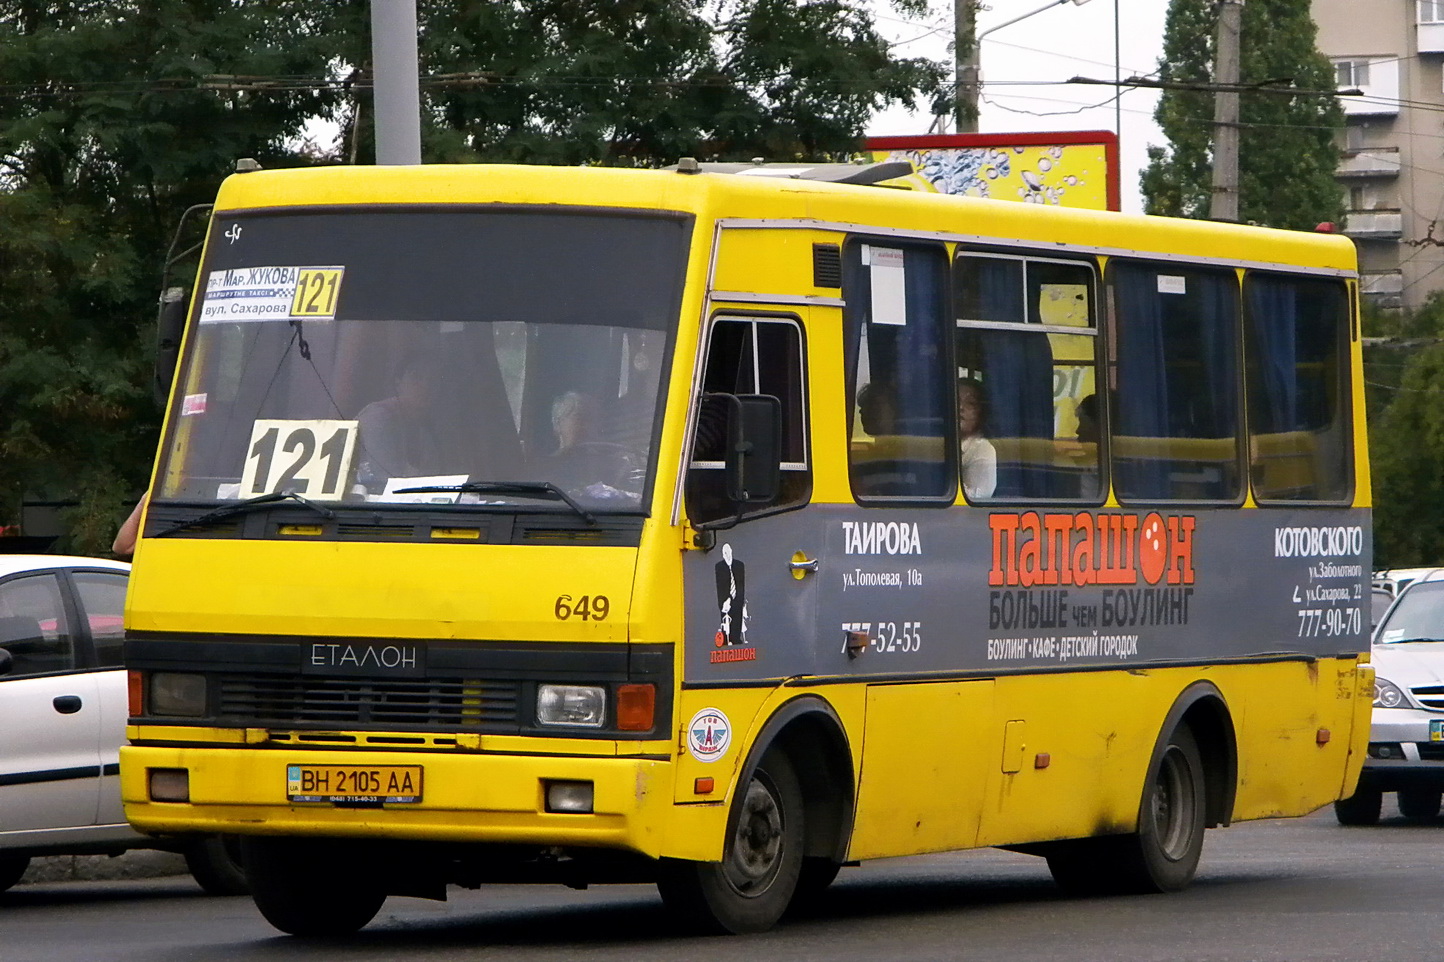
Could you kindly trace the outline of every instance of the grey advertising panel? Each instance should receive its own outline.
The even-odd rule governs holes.
[[[918,510],[815,506],[719,530],[715,548],[685,557],[686,627],[685,682],[690,685],[757,682],[800,676],[857,677],[1036,671],[1289,656],[1322,657],[1368,650],[1370,549],[1368,510],[1340,508],[1254,509],[1193,507],[1078,510],[1060,506]]]

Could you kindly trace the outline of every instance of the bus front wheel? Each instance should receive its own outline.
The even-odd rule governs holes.
[[[1143,795],[1137,832],[1056,844],[1047,855],[1050,870],[1060,887],[1078,895],[1097,891],[1137,893],[1179,891],[1193,880],[1202,849],[1205,829],[1205,775],[1201,754],[1191,730],[1183,725],[1170,734]]]
[[[29,856],[19,855],[7,855],[0,852],[0,893],[16,885],[25,873],[30,862]]]
[[[254,902],[266,921],[284,933],[305,937],[348,936],[363,927],[375,917],[386,897],[380,886],[369,880],[367,871],[342,846],[311,840],[262,837],[245,837],[241,849],[241,860]]]
[[[713,932],[745,933],[766,931],[778,921],[793,898],[801,871],[803,799],[797,778],[784,753],[771,751],[759,762],[746,786],[738,792],[732,815],[736,826],[719,863],[661,859],[657,887],[668,909],[678,914],[692,928]]]
[[[1333,806],[1337,821],[1344,826],[1369,826],[1377,824],[1380,818],[1382,809],[1382,791],[1365,788],[1361,786],[1350,797],[1333,802]]]

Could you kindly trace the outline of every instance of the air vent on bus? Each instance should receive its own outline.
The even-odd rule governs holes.
[[[411,540],[415,534],[415,526],[408,524],[388,524],[342,523],[337,526],[337,535],[344,538],[363,538],[367,540]]]
[[[814,286],[821,288],[840,288],[842,284],[842,266],[839,246],[834,244],[822,244],[814,243],[813,251]]]

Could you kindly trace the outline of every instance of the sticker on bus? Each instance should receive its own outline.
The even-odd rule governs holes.
[[[345,270],[338,266],[266,266],[213,271],[208,276],[199,318],[201,324],[301,319],[334,320]]]
[[[708,763],[716,761],[724,755],[730,745],[732,733],[730,722],[723,712],[714,708],[704,708],[693,716],[687,727],[687,742],[689,753],[700,762]]]

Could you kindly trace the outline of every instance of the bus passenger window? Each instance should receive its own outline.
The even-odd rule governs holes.
[[[1101,501],[1103,490],[1099,442],[1081,423],[1079,405],[1097,390],[1097,350],[1094,270],[1090,263],[1019,256],[985,255],[960,252],[953,273],[956,332],[957,385],[964,496],[970,501],[1035,499]],[[964,428],[972,422],[966,403],[974,393],[980,395],[981,428],[995,467],[991,486],[968,478],[978,458],[970,458],[968,447],[980,448]]]
[[[858,501],[926,498],[949,504],[954,498],[954,455],[950,439],[952,391],[948,375],[946,252],[941,246],[891,243],[885,246],[854,242],[846,247],[844,278],[847,362],[853,399],[849,417],[849,462],[852,491]]]
[[[1347,288],[1341,281],[1250,272],[1245,279],[1245,349],[1249,422],[1249,458],[1254,496],[1260,501],[1346,501],[1351,494],[1351,451],[1348,415],[1347,351],[1349,308]]]
[[[735,517],[738,506],[727,498],[724,473],[727,407],[725,400],[706,394],[770,395],[780,400],[782,413],[782,443],[781,488],[778,497],[770,504],[749,506],[748,513],[806,504],[811,495],[811,474],[808,453],[804,351],[801,328],[796,321],[771,318],[719,318],[712,323],[700,401],[697,405],[691,460],[685,483],[687,514],[694,524]]]
[[[1233,501],[1241,496],[1237,355],[1238,347],[1237,286],[1234,271],[1116,261],[1111,264],[1109,281],[1116,312],[1116,399],[1111,441],[1114,489],[1121,500],[1178,500]]]

